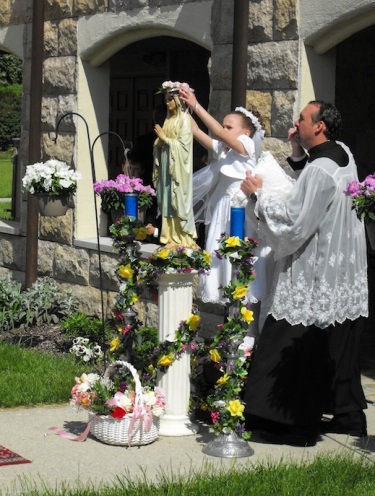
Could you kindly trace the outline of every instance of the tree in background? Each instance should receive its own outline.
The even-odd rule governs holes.
[[[22,87],[22,61],[17,57],[11,54],[0,51],[0,141],[0,149],[5,150],[12,146],[12,138],[20,137],[21,127],[21,109]]]
[[[22,85],[22,62],[17,56],[7,53],[0,51],[0,86],[17,85]]]

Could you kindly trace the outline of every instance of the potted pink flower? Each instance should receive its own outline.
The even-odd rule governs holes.
[[[362,182],[356,181],[351,181],[343,192],[351,198],[353,208],[356,212],[358,218],[365,221],[367,232],[372,249],[375,250],[375,173],[374,173],[367,176]]]
[[[140,178],[131,178],[123,174],[119,174],[115,180],[104,180],[94,183],[93,187],[96,194],[101,197],[102,204],[101,207],[104,213],[119,210],[124,208],[125,194],[134,193],[138,194],[138,208],[146,208],[152,205],[152,196],[156,195],[155,190],[150,186],[143,185],[143,180]]]

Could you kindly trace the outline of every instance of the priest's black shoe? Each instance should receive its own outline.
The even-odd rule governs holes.
[[[262,431],[261,434],[262,439],[271,444],[282,444],[301,447],[308,447],[315,446],[317,441],[318,436],[316,434],[290,431],[291,432],[272,432]]]
[[[358,411],[335,415],[331,420],[323,419],[320,424],[320,433],[331,433],[344,434],[356,437],[363,437],[367,436],[367,426],[366,417],[363,410]]]

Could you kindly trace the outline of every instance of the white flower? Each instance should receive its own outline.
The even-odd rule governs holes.
[[[235,259],[239,259],[241,258],[238,252],[234,252],[234,253],[229,254],[229,257]]]
[[[38,163],[26,166],[26,172],[22,180],[24,189],[32,194],[50,193],[56,195],[66,193],[74,192],[76,188],[77,182],[82,177],[80,173],[73,170],[66,163],[53,159],[51,159],[44,163]]]
[[[243,364],[245,361],[247,356],[250,356],[251,352],[253,349],[255,342],[255,338],[251,336],[245,336],[242,343],[239,345],[238,350],[243,352],[243,356],[239,358]]]
[[[131,410],[133,405],[131,399],[125,394],[123,394],[120,399],[119,401],[121,408],[122,408],[126,411],[127,411]]]
[[[150,407],[156,404],[156,397],[153,391],[148,391],[143,394],[143,400],[146,405]]]
[[[164,408],[162,406],[158,405],[154,405],[152,409],[152,414],[157,417],[159,417],[163,415],[164,413]]]
[[[86,348],[85,349],[85,353],[83,357],[83,361],[86,362],[90,361],[93,355],[92,351],[90,349]]]

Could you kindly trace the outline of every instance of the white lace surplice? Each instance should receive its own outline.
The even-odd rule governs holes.
[[[267,244],[274,250],[277,261],[273,292],[273,299],[270,312],[277,320],[285,319],[291,324],[315,325],[324,328],[331,324],[368,315],[368,296],[366,243],[363,223],[358,220],[355,213],[351,208],[351,201],[343,192],[349,181],[357,180],[357,172],[355,162],[348,148],[340,143],[349,155],[350,161],[346,167],[340,167],[329,158],[318,158],[304,167],[289,199],[277,199],[259,189],[255,212],[259,219],[259,228]],[[250,218],[254,219],[254,211],[250,213]],[[249,203],[249,210],[254,209]]]

